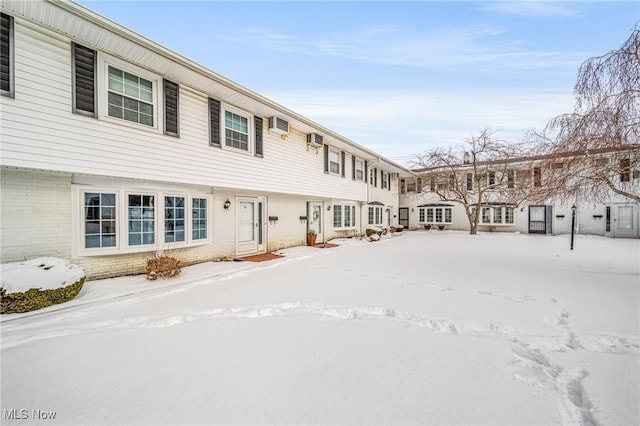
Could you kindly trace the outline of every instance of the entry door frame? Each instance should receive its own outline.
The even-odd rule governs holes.
[[[312,230],[316,231],[316,243],[324,243],[324,222],[323,217],[324,207],[324,203],[320,201],[309,201],[307,204],[307,231]]]
[[[236,255],[246,255],[259,253],[265,251],[267,238],[266,237],[266,201],[265,197],[251,196],[236,196],[236,231],[235,235],[236,247]]]
[[[639,236],[639,231],[638,227],[640,219],[639,209],[637,203],[610,203],[605,207],[611,210],[607,212],[607,224],[610,229],[604,234],[608,234],[613,237],[629,237],[633,238]],[[621,209],[627,210],[627,214],[621,214]],[[612,218],[613,222],[609,222]]]
[[[406,229],[410,228],[409,227],[409,208],[407,207],[400,207],[399,210],[398,215],[399,213],[398,220],[398,224]]]

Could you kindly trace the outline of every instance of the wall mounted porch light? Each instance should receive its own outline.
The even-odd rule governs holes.
[[[224,206],[224,210],[229,210],[231,204],[228,198],[224,203],[223,208]]]

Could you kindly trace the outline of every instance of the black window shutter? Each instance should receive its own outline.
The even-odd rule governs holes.
[[[344,178],[345,176],[345,171],[346,155],[344,151],[341,151],[341,177]]]
[[[255,146],[254,155],[259,157],[263,157],[263,119],[254,115],[255,135]]]
[[[208,101],[209,105],[209,116],[210,138],[210,145],[215,146],[221,147],[220,120],[220,101],[211,98],[210,97]]]
[[[14,97],[14,48],[13,29],[14,21],[12,16],[0,13],[0,89],[2,93],[11,97]]]
[[[366,160],[364,163],[364,182],[367,183],[368,181],[368,164]]]
[[[164,123],[165,129],[164,134],[179,137],[179,86],[178,84],[165,79],[163,80],[164,90]]]
[[[325,144],[323,147],[324,161],[324,173],[329,173],[329,146]]]
[[[352,180],[356,180],[356,158],[353,154],[352,156],[352,162],[351,160],[352,168]]]
[[[96,117],[96,88],[97,86],[96,81],[97,77],[96,68],[96,51],[78,44],[72,43],[73,67],[73,112],[92,116]]]

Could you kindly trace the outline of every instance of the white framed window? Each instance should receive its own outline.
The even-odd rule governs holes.
[[[333,149],[329,149],[329,169],[330,173],[335,174],[341,174],[341,152]]]
[[[230,105],[222,103],[220,116],[222,132],[223,147],[232,149],[247,153],[254,154],[255,127],[253,115],[245,111]]]
[[[118,226],[117,203],[117,194],[114,192],[97,192],[85,192],[82,197],[83,207],[82,225],[83,227],[83,242],[85,248],[118,248],[117,231]]]
[[[343,229],[355,228],[356,224],[356,206],[352,204],[335,204],[332,206],[333,212],[333,227]]]
[[[192,237],[191,235],[192,241],[205,240],[208,238],[208,223],[207,214],[208,202],[207,198],[193,197],[192,200]]]
[[[378,206],[369,206],[368,209],[368,224],[371,225],[382,225],[383,221],[382,211],[383,211],[382,207]]]
[[[489,206],[481,208],[481,215],[479,219],[479,224],[486,225],[511,225],[515,224],[515,212],[513,207],[501,206]],[[475,208],[473,213],[475,215]]]
[[[127,198],[128,246],[134,246],[155,245],[156,241],[156,209],[155,204],[156,196],[150,194],[128,193]]]
[[[186,232],[186,196],[164,196],[164,242],[166,243],[185,242],[187,237]]]
[[[381,171],[381,188],[384,189],[388,189],[389,187],[389,173],[384,171]]]
[[[161,107],[160,94],[163,84],[160,76],[126,62],[102,53],[98,51],[97,55],[98,69],[98,118],[132,126],[158,131],[162,126],[162,115],[159,111]]]
[[[79,217],[78,235],[76,247],[78,255],[99,255],[146,251],[154,251],[166,248],[183,247],[209,242],[210,228],[209,214],[210,196],[181,193],[141,192],[135,191],[86,188],[80,187],[78,191]]]
[[[423,207],[419,209],[419,223],[436,224],[453,224],[453,208],[446,206],[434,206],[432,207]]]
[[[364,160],[357,158],[356,157],[355,164],[355,179],[361,181],[363,181],[365,176],[364,167]]]
[[[154,83],[150,80],[141,77],[132,73],[122,70],[111,65],[108,65],[108,107],[107,114],[112,117],[152,127],[154,126]]]

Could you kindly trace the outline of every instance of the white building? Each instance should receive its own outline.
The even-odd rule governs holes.
[[[147,259],[159,251],[169,251],[187,264],[227,257],[234,258],[306,243],[307,229],[315,229],[319,243],[340,236],[359,235],[368,224],[395,225],[398,202],[398,179],[410,177],[413,173],[368,149],[75,3],[44,0],[21,2],[1,0],[2,46],[0,149],[1,183],[1,263],[48,255],[69,259],[85,268],[89,279],[141,272]]]

